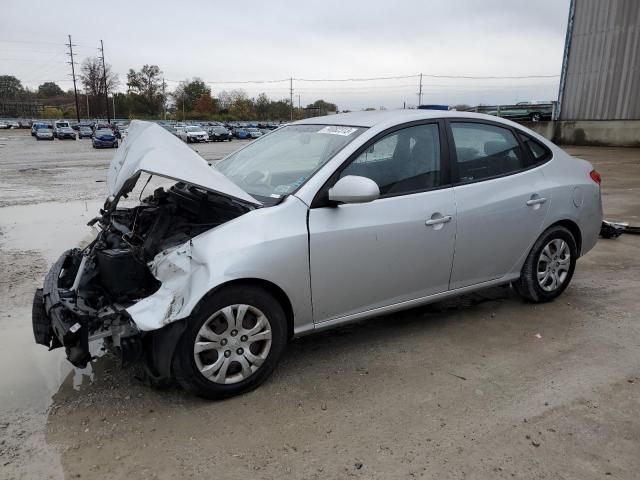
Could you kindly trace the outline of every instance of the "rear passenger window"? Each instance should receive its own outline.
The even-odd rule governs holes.
[[[519,134],[520,138],[522,142],[528,150],[534,162],[534,164],[538,164],[544,162],[550,158],[551,158],[551,152],[539,142],[524,134]]]
[[[456,151],[458,175],[459,181],[464,182],[474,181],[513,173],[527,168],[525,157],[517,140],[509,129],[486,124],[454,122],[450,124]]]

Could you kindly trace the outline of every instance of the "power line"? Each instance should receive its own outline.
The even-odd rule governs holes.
[[[312,79],[298,78],[294,78],[294,80],[304,82],[341,82],[364,81],[392,80],[399,79],[417,78],[421,74],[416,74],[412,75],[391,76],[383,77],[357,78],[328,79]]]

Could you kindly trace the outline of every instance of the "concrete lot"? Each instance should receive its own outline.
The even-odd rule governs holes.
[[[235,399],[212,403],[191,397],[179,390],[156,391],[139,382],[136,369],[120,370],[107,354],[83,371],[72,370],[59,350],[51,352],[33,343],[30,324],[31,297],[51,262],[63,250],[87,238],[85,224],[103,201],[106,168],[113,152],[92,150],[88,141],[37,142],[25,131],[0,132],[0,268],[4,273],[0,279],[0,478],[114,478],[335,479],[341,478],[534,479],[637,479],[640,461],[640,238],[632,236],[602,242],[578,264],[571,287],[555,303],[539,306],[525,304],[506,287],[381,318],[294,341],[272,379],[256,391]],[[570,148],[569,152],[591,161],[602,174],[605,217],[640,225],[640,149]],[[195,146],[204,157],[213,161],[240,145],[236,142]]]

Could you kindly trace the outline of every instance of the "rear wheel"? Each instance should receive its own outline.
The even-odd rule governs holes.
[[[219,291],[205,300],[198,310],[189,320],[189,325],[178,343],[173,362],[173,368],[176,379],[186,390],[200,396],[211,399],[225,398],[252,390],[266,380],[274,369],[287,343],[286,317],[281,305],[268,293],[261,288],[233,286]]]
[[[514,283],[515,290],[526,300],[537,303],[549,302],[559,296],[568,286],[573,276],[577,257],[577,250],[575,238],[569,230],[561,226],[555,226],[549,228],[541,235],[532,248],[522,268],[520,279]]]

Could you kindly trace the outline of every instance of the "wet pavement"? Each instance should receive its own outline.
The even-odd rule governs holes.
[[[113,151],[92,151],[87,141],[37,142],[24,132],[0,133],[0,270],[4,273],[0,278],[0,478],[290,478],[564,478],[568,479],[635,478],[640,467],[640,305],[636,299],[640,286],[640,237],[629,236],[602,242],[579,262],[573,284],[558,301],[544,306],[525,305],[506,288],[497,289],[300,339],[292,343],[274,377],[257,391],[223,402],[204,402],[177,389],[155,390],[142,383],[135,368],[123,370],[106,354],[81,371],[68,365],[61,350],[49,351],[33,342],[30,321],[31,297],[52,262],[64,250],[87,241],[91,234],[86,224],[103,202],[106,168]],[[594,163],[603,176],[603,200],[608,219],[640,223],[640,149],[577,148],[568,150]],[[204,158],[214,161],[242,143],[197,145]]]

